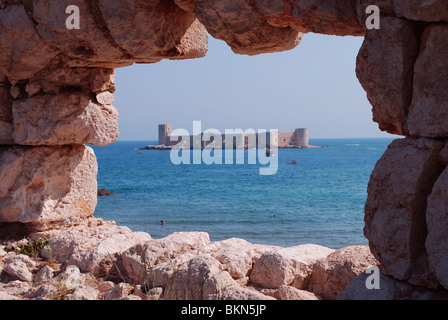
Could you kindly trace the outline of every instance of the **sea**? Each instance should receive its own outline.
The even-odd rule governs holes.
[[[355,245],[367,245],[369,241],[363,236],[364,218],[364,205],[366,200],[369,177],[375,165],[393,139],[389,138],[310,139],[310,144],[321,146],[321,148],[298,149],[277,149],[278,171],[273,175],[260,175],[261,164],[249,164],[247,160],[242,164],[172,164],[169,150],[138,150],[147,145],[156,144],[156,141],[118,141],[106,147],[92,146],[98,159],[98,188],[105,188],[116,195],[99,197],[94,217],[113,220],[119,225],[128,226],[131,230],[148,232],[154,240],[178,231],[200,231],[208,233],[213,242],[235,237],[244,239],[252,243],[289,247],[304,244],[317,244],[335,249]],[[288,164],[294,160],[299,164]]]

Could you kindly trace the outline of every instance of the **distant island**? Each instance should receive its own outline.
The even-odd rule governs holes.
[[[158,145],[150,145],[140,148],[140,150],[170,150],[177,146],[181,141],[185,141],[189,142],[190,149],[204,148],[215,140],[205,139],[203,138],[206,133],[202,133],[194,135],[184,136],[178,136],[172,135],[172,124],[159,124],[158,131]],[[299,128],[291,132],[278,132],[277,141],[270,141],[275,138],[268,132],[266,132],[266,137],[262,137],[266,140],[266,145],[268,146],[272,143],[273,145],[277,144],[277,148],[318,148],[322,146],[315,146],[309,145],[309,139],[308,128]],[[262,139],[260,133],[236,131],[232,136],[232,141],[233,149],[246,149],[250,146],[258,146],[258,142]],[[221,135],[222,147],[225,150],[227,135],[219,133],[211,134],[209,135]]]

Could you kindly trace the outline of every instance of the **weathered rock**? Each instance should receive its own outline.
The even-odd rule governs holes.
[[[19,300],[19,297],[12,295],[6,292],[0,291],[0,300]]]
[[[299,44],[302,37],[302,33],[295,29],[288,27],[278,28],[268,23],[260,14],[257,10],[254,4],[242,1],[237,2],[225,0],[203,1],[192,0],[194,3],[194,11],[199,21],[206,27],[208,32],[214,37],[225,41],[232,49],[236,53],[241,54],[254,55],[256,54],[289,50],[295,47]]]
[[[406,280],[411,283],[434,288],[438,285],[433,273],[427,264],[425,241],[427,235],[426,220],[426,200],[434,184],[444,167],[438,160],[438,152],[443,147],[443,143],[435,140],[423,139],[400,139],[392,142],[383,156],[376,165],[368,185],[368,195],[365,207],[365,221],[364,234],[369,240],[369,246],[376,259],[380,262],[384,273],[400,280]]]
[[[265,288],[278,288],[282,285],[290,285],[298,274],[303,279],[310,277],[312,264],[318,260],[327,256],[335,250],[317,245],[301,245],[293,247],[285,248],[265,253],[260,258],[255,264],[250,275],[250,280],[255,284]]]
[[[312,292],[326,299],[336,299],[341,292],[345,290],[353,279],[363,272],[370,266],[379,264],[378,263],[367,246],[353,246],[340,249],[330,254],[325,258],[317,261],[313,267],[311,279],[307,290]]]
[[[437,180],[428,199],[427,211],[426,214],[428,233],[426,240],[426,247],[428,255],[428,260],[431,267],[434,271],[438,280],[445,289],[448,289],[448,235],[446,231],[448,227],[448,169],[445,169],[441,176]]]
[[[102,293],[103,293],[110,290],[114,288],[115,284],[111,281],[104,281],[99,285],[98,290]]]
[[[64,61],[59,58],[52,60],[50,64],[44,69],[40,71],[30,78],[28,85],[35,87],[40,87],[43,93],[54,95],[67,92],[68,88],[72,89],[77,92],[91,93],[95,93],[95,94],[107,91],[114,94],[116,88],[115,83],[116,75],[113,69],[105,68],[93,68],[71,67]]]
[[[204,282],[203,289],[203,300],[221,300],[225,295],[226,291],[233,287],[238,287],[237,283],[227,271],[223,271],[209,278]]]
[[[105,25],[116,44],[138,62],[156,62],[163,58],[185,59],[202,57],[206,54],[208,37],[207,32],[203,26],[197,22],[194,15],[181,9],[171,0],[129,0],[117,1],[99,0],[97,8],[100,12]]]
[[[54,271],[50,266],[46,265],[40,269],[36,274],[34,279],[34,283],[36,284],[40,284],[45,283],[49,281],[53,278],[54,272]]]
[[[0,285],[0,291],[3,291],[13,296],[20,297],[18,298],[22,299],[22,297],[27,296],[32,290],[32,288],[29,282],[19,280],[15,280],[7,283],[3,285]]]
[[[119,135],[118,126],[118,112],[113,106],[109,105],[99,104],[94,101],[87,95],[77,93],[60,94],[55,96],[47,95],[36,96],[28,99],[14,102],[13,107],[13,139],[16,144],[37,146],[42,145],[90,144],[95,145],[104,146],[115,142]]]
[[[69,225],[75,221],[91,216],[96,205],[97,184],[96,180],[97,168],[96,158],[91,148],[84,146],[42,147],[0,147],[0,179],[2,183],[0,187],[0,222],[15,222],[26,223],[29,228],[36,230],[43,230],[56,225]]]
[[[23,5],[12,5],[0,10],[0,72],[7,76],[12,84],[16,84],[20,80],[27,79],[42,69],[59,53],[45,44],[37,33],[32,20],[29,18]]]
[[[83,272],[91,272],[96,275],[101,274],[106,274],[113,268],[116,261],[121,255],[125,251],[136,244],[142,242],[147,241],[151,238],[148,233],[140,232],[130,232],[132,233],[120,234],[116,234],[103,240],[99,241],[94,240],[94,243],[91,248],[86,250],[82,248],[75,248],[72,254],[68,260],[69,264],[77,265]]]
[[[350,35],[353,36],[360,36],[364,35],[364,29],[359,23],[357,17],[357,12],[356,1],[350,0],[294,0],[292,3],[292,7],[293,17],[306,27],[310,32],[333,35],[344,36]],[[264,2],[271,2],[265,0]]]
[[[57,292],[57,289],[55,285],[51,283],[47,283],[31,290],[26,294],[26,298],[31,299],[35,299],[39,298],[40,299],[44,298],[45,299],[49,299],[55,296]]]
[[[418,286],[413,286],[408,283],[394,279],[381,273],[379,279],[380,289],[368,289],[366,285],[369,275],[362,273],[352,281],[347,289],[339,295],[338,300],[448,300],[448,292],[444,290],[439,290],[429,289]]]
[[[103,294],[103,299],[106,300],[117,300],[121,298],[125,297],[131,294],[133,290],[133,289],[132,285],[125,283],[119,283],[112,289],[108,291]]]
[[[361,25],[365,27],[366,21],[372,15],[371,11],[367,12],[366,11],[367,8],[372,5],[376,5],[380,10],[380,28],[381,26],[381,18],[386,17],[384,16],[394,17],[395,15],[393,1],[395,0],[376,0],[374,3],[370,0],[356,0],[356,2],[358,21]]]
[[[250,288],[235,287],[231,287],[224,291],[223,297],[222,295],[222,300],[242,300],[246,301],[253,300],[277,300],[271,296],[265,295],[255,290],[249,289]]]
[[[82,285],[81,285],[76,288],[75,292],[71,294],[65,295],[64,300],[97,300],[97,299],[99,292],[97,289],[88,286]]]
[[[321,300],[321,298],[315,294],[311,292],[303,290],[300,290],[294,287],[286,285],[281,285],[278,290],[278,293],[280,300]]]
[[[407,125],[409,134],[413,136],[433,138],[448,137],[448,129],[446,125],[448,118],[448,93],[446,89],[448,85],[448,45],[446,42],[448,35],[448,24],[431,25],[424,31],[421,41],[421,49],[420,54],[415,65],[415,74],[413,88],[413,97],[409,112]],[[448,14],[448,4],[444,3],[447,7]]]
[[[18,280],[27,282],[31,282],[33,278],[32,274],[25,263],[21,261],[14,261],[4,268],[2,275],[3,277],[3,274],[7,276],[9,280],[9,281]]]
[[[12,100],[11,96],[9,92],[10,90],[8,85],[0,83],[0,144],[13,144],[12,131],[13,133],[12,114]]]
[[[233,279],[242,279],[249,275],[253,265],[261,256],[264,253],[274,248],[272,246],[254,245],[245,240],[236,238],[232,238],[217,242],[216,242],[207,247],[201,249],[201,252],[208,252],[211,256],[215,258],[223,265],[225,270],[227,270]]]
[[[412,100],[413,74],[414,65],[418,54],[418,41],[411,22],[401,19],[382,17],[381,22],[381,28],[377,30],[367,30],[365,39],[357,57],[356,75],[367,94],[368,99],[373,107],[373,121],[377,122],[381,130],[394,134],[402,135],[405,131],[403,127],[405,123],[408,110]]]
[[[185,300],[203,300],[203,287],[205,282],[212,277],[222,271],[222,266],[217,260],[207,255],[199,255],[201,256],[196,256],[189,261],[188,264],[180,268],[177,272],[170,287],[169,288],[165,287],[164,298],[170,300],[174,299]]]
[[[129,279],[133,282],[140,284],[146,283],[147,279],[152,279],[154,266],[167,261],[175,257],[175,255],[180,255],[187,252],[201,247],[207,245],[210,241],[209,235],[204,232],[177,232],[160,239],[155,239],[140,243],[130,248],[122,254],[121,261],[124,271]]]
[[[152,288],[145,294],[146,299],[151,300],[159,300],[162,296],[163,292],[163,288],[161,287],[155,287],[157,288]]]
[[[77,226],[66,229],[51,230],[51,231],[37,233],[33,234],[33,237],[38,238],[46,238],[51,239],[50,245],[42,250],[41,255],[46,259],[54,259],[66,263],[73,254],[75,250],[80,251],[92,250],[101,242],[115,235],[131,234],[131,230],[129,228],[121,226],[116,226],[115,222],[111,221],[102,222],[102,220],[90,219]]]
[[[442,21],[448,21],[448,4],[443,0],[433,0],[429,1],[413,0],[394,0],[394,9],[398,16],[402,16],[407,19],[419,21],[433,22]]]

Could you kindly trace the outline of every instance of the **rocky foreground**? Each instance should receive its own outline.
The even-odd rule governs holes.
[[[142,232],[133,232],[126,227],[118,226],[112,221],[92,218],[75,227],[32,234],[30,238],[17,241],[4,240],[0,246],[0,300],[160,300],[267,300],[376,299],[429,299],[448,298],[445,292],[415,287],[381,275],[381,290],[367,290],[365,284],[367,267],[378,264],[367,246],[353,246],[336,250],[317,245],[309,244],[284,248],[275,246],[254,244],[242,239],[233,238],[222,241],[211,242],[208,234],[203,232],[177,232],[160,239],[152,239],[149,234]]]

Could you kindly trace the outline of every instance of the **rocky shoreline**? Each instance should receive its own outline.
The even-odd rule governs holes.
[[[365,289],[366,267],[379,264],[367,246],[357,245],[335,250],[317,245],[309,244],[284,248],[276,246],[253,244],[245,240],[236,238],[212,242],[206,232],[177,232],[160,239],[152,239],[149,234],[142,232],[132,232],[129,228],[116,225],[113,221],[91,218],[74,227],[31,234],[29,238],[18,241],[2,240],[0,247],[0,300],[275,300],[392,299],[407,299],[448,298],[447,292],[420,288],[381,275],[382,290],[369,290]]]

